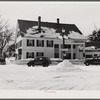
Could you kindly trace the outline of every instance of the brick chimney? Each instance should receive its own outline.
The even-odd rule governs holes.
[[[60,18],[57,18],[57,22],[58,26],[60,22],[59,19]]]
[[[41,32],[41,16],[39,16],[38,19],[38,30],[40,34]]]

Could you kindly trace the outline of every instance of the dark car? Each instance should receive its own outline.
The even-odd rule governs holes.
[[[4,57],[0,57],[0,65],[5,65],[6,63],[5,58]]]
[[[34,67],[36,65],[42,65],[44,67],[48,67],[49,66],[51,62],[49,58],[45,57],[39,57],[35,58],[35,59],[30,61],[27,63],[28,67],[33,66]]]
[[[93,57],[95,58],[87,59],[85,60],[84,64],[87,66],[91,65],[89,64],[99,65],[100,63],[100,57]]]

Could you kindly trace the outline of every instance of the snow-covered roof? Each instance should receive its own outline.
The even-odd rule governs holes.
[[[27,31],[26,29],[27,34],[25,34],[25,36],[29,36],[30,35],[34,37],[43,37],[56,38],[62,39],[61,33],[57,33],[56,30],[56,29],[44,27],[41,27],[41,33],[36,33],[38,32],[37,28],[38,30],[38,26],[33,26],[33,27],[28,29]],[[64,38],[66,39],[70,38],[68,39],[85,39],[87,38],[83,35],[78,33],[79,32],[70,31],[69,33],[71,34],[65,35],[64,34]]]
[[[83,35],[78,33],[79,32],[70,31],[69,33],[71,34],[68,34],[68,37],[72,39],[85,39],[87,38]]]
[[[77,25],[71,24],[59,24],[59,25],[56,23],[45,22],[41,22],[41,31],[39,34],[38,27],[38,22],[36,21],[32,21],[18,20],[19,26],[18,24],[19,28],[19,30],[18,28],[20,34],[23,36],[39,37],[44,37],[53,38],[57,38],[62,39],[62,35],[61,37],[62,32],[62,28],[66,29],[65,30],[64,37],[66,39],[70,38],[68,39],[86,39],[85,37],[81,32],[76,26]]]
[[[95,50],[95,46],[91,46],[89,47],[85,47],[85,50]]]

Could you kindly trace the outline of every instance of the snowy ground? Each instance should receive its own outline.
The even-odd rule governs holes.
[[[58,71],[56,68],[58,66],[52,65],[51,65],[48,67],[37,66],[33,67],[28,67],[25,65],[18,65],[12,64],[8,62],[7,65],[0,65],[0,89],[3,90],[100,90],[100,66],[98,65],[94,66],[96,65],[84,66],[86,65],[74,65],[73,68],[68,67],[67,69],[61,70],[58,67]]]

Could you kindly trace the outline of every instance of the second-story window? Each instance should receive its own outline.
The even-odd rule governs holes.
[[[27,46],[34,46],[34,40],[31,40],[27,39]]]
[[[17,43],[16,44],[16,49],[22,46],[22,40]]]
[[[44,47],[44,40],[37,40],[37,47]]]
[[[53,40],[47,40],[47,47],[53,47]]]

